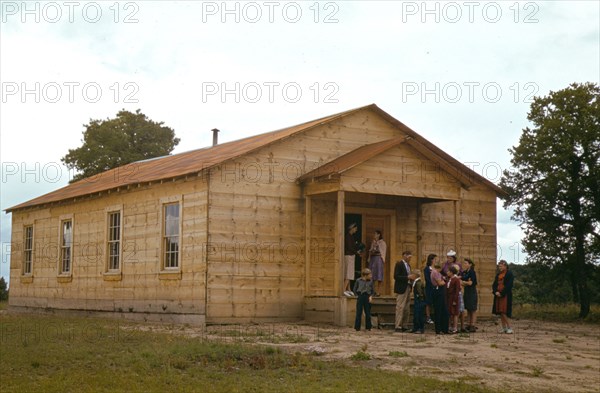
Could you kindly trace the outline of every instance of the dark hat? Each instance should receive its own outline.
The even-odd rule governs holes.
[[[349,230],[355,227],[357,227],[357,224],[355,223],[350,223],[352,224],[348,225],[347,229]]]

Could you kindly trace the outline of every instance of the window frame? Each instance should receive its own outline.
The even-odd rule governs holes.
[[[72,215],[65,216],[61,216],[59,219],[59,225],[58,232],[59,230],[58,259],[58,276],[72,276],[73,272],[74,260],[75,260],[74,255],[74,221]],[[71,237],[69,247],[69,269],[64,271],[64,251],[67,247],[63,246],[64,240],[64,224],[70,221],[70,227]]]
[[[178,271],[181,269],[182,231],[182,204],[180,200],[174,200],[161,203],[161,210],[162,214],[161,223],[161,270],[170,272],[173,271]],[[177,235],[167,235],[167,208],[170,206],[177,206],[178,210],[177,219]],[[174,252],[168,250],[167,243],[167,238],[173,238],[177,237],[177,250]],[[175,255],[176,266],[168,266],[167,262],[169,262],[168,254]]]
[[[33,267],[35,247],[35,234],[34,223],[23,225],[23,255],[21,275],[24,276],[33,276]],[[28,236],[28,229],[31,229],[31,237]],[[29,271],[27,271],[27,266],[29,267]],[[29,245],[27,244],[29,239]]]
[[[121,271],[123,262],[122,245],[123,221],[123,217],[122,208],[114,209],[107,210],[106,215],[106,267],[105,272],[110,273],[117,273]],[[111,244],[113,244],[117,242],[117,268],[113,267],[112,260],[113,254],[111,254],[112,249]],[[114,214],[118,214],[118,226],[112,226],[113,223],[111,219]],[[113,239],[111,229],[117,228],[118,232],[118,236],[117,239]]]

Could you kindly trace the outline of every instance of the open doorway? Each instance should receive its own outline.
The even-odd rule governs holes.
[[[345,220],[344,227],[347,231],[348,226],[354,223],[357,225],[357,231],[354,235],[354,239],[360,244],[365,244],[363,240],[363,222],[361,214],[345,214]],[[354,284],[354,280],[360,277],[360,273],[364,264],[363,258],[358,254],[355,259],[354,279],[351,283],[351,289]]]

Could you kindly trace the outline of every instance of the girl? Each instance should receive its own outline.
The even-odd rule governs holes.
[[[513,280],[514,278],[512,272],[508,270],[508,266],[506,260],[500,260],[498,264],[499,271],[494,280],[492,287],[494,295],[493,314],[500,315],[502,326],[501,333],[512,334],[513,332],[508,319],[512,316],[512,294]]]
[[[477,285],[477,277],[474,269],[475,263],[469,258],[464,258],[463,265],[463,273],[461,279],[463,287],[464,308],[466,309],[468,319],[467,332],[476,332],[476,313],[478,304]]]
[[[450,323],[451,327],[449,331],[450,334],[454,334],[457,333],[457,326],[459,311],[459,295],[461,286],[460,279],[456,276],[459,270],[454,266],[450,266],[447,273],[448,279],[446,287],[446,301],[450,318]]]
[[[375,296],[380,296],[381,286],[384,277],[384,266],[387,246],[385,242],[382,238],[382,234],[380,230],[374,230],[373,238],[369,252],[369,267],[371,270],[373,279],[375,282]]]
[[[431,318],[431,310],[433,302],[433,287],[431,279],[432,265],[438,261],[438,258],[436,254],[429,254],[427,258],[426,266],[424,269],[424,273],[423,277],[425,282],[425,307],[426,323],[431,324],[434,322]]]

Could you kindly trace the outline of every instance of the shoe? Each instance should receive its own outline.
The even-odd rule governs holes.
[[[461,333],[468,333],[469,331],[470,330],[466,329],[463,328],[458,331]]]
[[[472,333],[475,333],[477,329],[475,326],[469,326],[469,327],[468,331]]]
[[[416,334],[424,334],[424,331],[422,330],[412,330],[411,333]]]
[[[430,318],[426,320],[426,323],[429,324],[434,324],[434,321]]]
[[[343,294],[347,297],[353,297],[354,295],[355,294],[351,291],[347,290],[346,292],[345,290]]]
[[[513,330],[511,328],[507,328],[505,331],[506,334],[513,334]]]
[[[507,329],[503,327],[497,331],[499,332],[497,333],[506,333],[507,331]]]
[[[457,334],[458,332],[458,331],[454,329],[455,330],[448,330],[450,331],[446,334]]]
[[[374,296],[375,297],[379,297],[382,296],[378,293],[374,293],[373,297]]]

